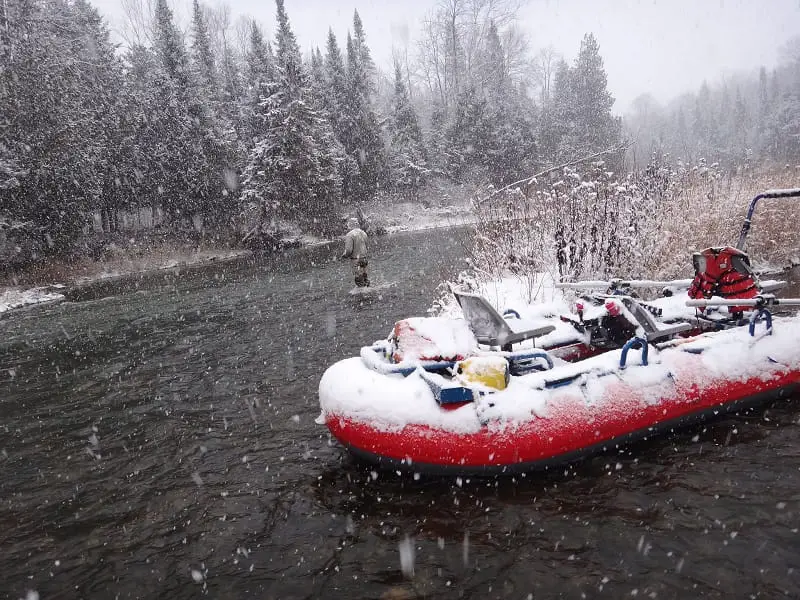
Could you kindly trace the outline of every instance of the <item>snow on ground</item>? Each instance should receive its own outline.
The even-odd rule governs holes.
[[[475,222],[475,214],[471,211],[468,203],[454,204],[446,204],[439,206],[426,206],[417,202],[391,202],[384,201],[369,203],[360,207],[369,223],[375,226],[381,226],[389,233],[404,231],[418,231],[436,228],[465,225]],[[351,216],[356,216],[354,208]]]
[[[4,290],[0,290],[0,315],[10,310],[20,308],[26,306],[51,302],[57,302],[64,299],[64,295],[52,290],[57,289],[63,289],[64,285],[57,285],[53,286],[41,287],[28,289],[10,288]]]

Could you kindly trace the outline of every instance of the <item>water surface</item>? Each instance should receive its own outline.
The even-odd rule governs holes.
[[[796,398],[591,459],[572,467],[513,479],[418,478],[375,472],[354,462],[314,419],[318,414],[317,383],[327,365],[386,335],[399,317],[426,314],[438,282],[464,267],[460,232],[453,230],[391,236],[375,240],[370,277],[399,284],[378,297],[352,298],[349,264],[332,260],[342,249],[337,245],[291,252],[280,258],[144,276],[125,283],[101,284],[73,295],[70,302],[17,312],[0,321],[0,598],[22,598],[35,589],[40,598],[377,598],[767,598],[800,597],[800,404]]]

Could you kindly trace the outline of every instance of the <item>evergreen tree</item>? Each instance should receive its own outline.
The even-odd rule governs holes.
[[[68,253],[87,222],[87,214],[97,209],[113,178],[113,149],[108,148],[114,129],[114,90],[120,75],[107,29],[95,10],[84,1],[44,3],[24,0],[4,5],[0,76],[0,205],[12,218],[28,223],[32,246],[31,255]]]
[[[486,165],[483,159],[485,150],[490,146],[491,125],[489,118],[489,111],[485,97],[474,86],[470,85],[463,90],[459,96],[454,109],[453,119],[448,128],[446,136],[446,140],[448,147],[448,156],[447,171],[449,176],[456,179],[468,179],[483,178],[486,174],[480,171]]]
[[[326,107],[331,117],[331,122],[337,138],[344,143],[347,127],[352,124],[348,117],[350,113],[346,105],[348,93],[347,75],[339,46],[333,31],[329,29],[324,64],[327,93],[323,99]]]
[[[321,100],[336,139],[342,151],[338,161],[339,175],[342,182],[341,192],[343,197],[350,197],[350,186],[359,176],[360,172],[358,162],[354,156],[347,153],[344,144],[349,139],[356,122],[350,108],[347,104],[348,98],[348,82],[347,75],[339,46],[333,31],[329,29],[323,66],[325,85]]]
[[[310,66],[311,82],[312,88],[316,97],[322,102],[322,100],[327,94],[327,85],[324,68],[324,60],[318,47],[312,50]]]
[[[571,134],[576,119],[573,101],[572,76],[568,64],[562,59],[557,63],[554,75],[550,102],[544,107],[541,122],[541,141],[544,154],[552,159],[563,158],[564,148],[571,148],[572,140],[566,141],[567,136]],[[572,152],[568,153],[574,157]]]
[[[392,106],[392,115],[390,126],[391,142],[390,146],[389,163],[391,181],[396,189],[409,190],[415,197],[427,174],[426,153],[416,114],[409,98],[399,63],[395,60],[395,85]]]
[[[621,139],[621,124],[618,118],[612,116],[611,111],[614,100],[607,88],[607,78],[599,51],[599,46],[593,35],[590,33],[585,35],[581,43],[580,50],[569,78],[575,120],[570,132],[571,141],[574,146],[569,150],[585,153],[601,150],[618,144]]]
[[[193,0],[193,12],[192,21],[193,39],[192,44],[193,58],[201,87],[209,100],[213,99],[217,94],[218,87],[216,66],[210,43],[206,20],[198,0]]]
[[[485,81],[484,94],[488,100],[487,109],[488,128],[486,136],[482,162],[487,169],[490,181],[498,187],[518,179],[533,161],[535,152],[535,133],[532,119],[526,107],[528,103],[513,84],[507,71],[505,54],[496,25],[492,22],[487,33],[485,63],[487,67]]]
[[[340,191],[340,179],[337,171],[335,139],[328,123],[315,105],[308,78],[295,37],[290,27],[283,0],[276,0],[278,28],[276,39],[277,47],[275,56],[277,80],[272,93],[260,102],[256,115],[260,123],[258,131],[262,132],[250,153],[244,176],[243,198],[260,206],[265,218],[282,217],[297,221],[313,231],[324,232],[330,230]]]
[[[259,104],[273,93],[275,89],[277,76],[274,57],[270,43],[264,41],[263,33],[256,22],[252,20],[250,24],[249,39],[249,44],[245,58],[247,87],[243,95],[241,111],[242,133],[240,144],[247,153],[251,150],[259,133],[261,122],[259,115]]]
[[[433,101],[430,117],[430,124],[427,136],[428,162],[430,170],[439,175],[445,175],[449,161],[449,148],[446,137],[447,127],[447,112],[443,103],[438,98]]]
[[[197,215],[205,221],[221,223],[234,208],[230,201],[226,174],[232,171],[233,157],[230,141],[225,137],[225,127],[220,121],[214,105],[208,102],[202,81],[198,80],[197,71],[203,72],[208,65],[198,64],[196,70],[191,68],[182,37],[173,22],[172,13],[164,0],[157,0],[155,13],[156,17],[155,49],[165,76],[159,82],[162,88],[159,92],[170,104],[162,108],[169,128],[161,134],[169,136],[167,143],[176,154],[161,155],[170,176],[164,183],[161,205],[174,223],[182,222],[191,223]],[[195,22],[195,33],[205,31],[200,11],[199,22]],[[203,53],[199,50],[196,55],[202,59]]]
[[[358,166],[358,174],[346,181],[345,186],[348,196],[357,201],[363,201],[374,197],[380,183],[386,178],[386,163],[383,145],[376,115],[372,107],[373,77],[373,66],[366,43],[363,27],[356,11],[354,18],[355,37],[347,36],[347,91],[344,104],[350,115],[350,121],[343,131],[341,140],[346,152]]]
[[[155,19],[155,39],[154,48],[168,77],[176,82],[178,90],[187,91],[190,87],[189,66],[184,44],[183,37],[173,22],[173,13],[167,4],[166,0],[157,0],[154,13]]]

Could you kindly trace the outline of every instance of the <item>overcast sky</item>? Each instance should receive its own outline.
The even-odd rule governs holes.
[[[791,36],[800,34],[800,0],[529,0],[521,12],[520,27],[529,33],[534,49],[552,45],[572,63],[585,32],[592,32],[598,40],[608,76],[610,90],[617,100],[615,111],[624,112],[639,94],[650,91],[659,101],[666,101],[682,92],[696,90],[704,79],[715,82],[728,73],[777,64],[778,47]],[[364,23],[368,44],[378,65],[385,70],[391,68],[391,46],[403,46],[407,40],[413,49],[420,20],[437,5],[437,0],[284,0],[290,22],[304,52],[315,46],[324,47],[328,29],[332,27],[342,46],[352,22],[353,9],[357,9]],[[251,16],[260,22],[267,31],[274,32],[275,6],[272,0],[226,0],[234,16]],[[122,17],[121,0],[89,0],[117,27]],[[186,20],[191,0],[170,0],[180,18]],[[206,4],[215,5],[217,0],[209,0]]]

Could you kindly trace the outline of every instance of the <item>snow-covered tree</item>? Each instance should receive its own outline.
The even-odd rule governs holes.
[[[230,127],[223,123],[216,111],[218,105],[212,100],[215,93],[213,63],[203,48],[207,43],[204,20],[198,6],[194,22],[196,63],[192,64],[186,51],[183,38],[174,23],[172,13],[164,0],[157,0],[155,11],[155,51],[165,75],[159,82],[161,88],[160,92],[169,104],[163,107],[169,129],[161,133],[169,136],[167,143],[171,151],[161,158],[171,176],[166,178],[161,188],[162,194],[161,205],[173,221],[186,221],[198,215],[211,222],[223,222],[234,207],[230,199],[226,174],[233,169],[232,142],[226,136]]]
[[[204,94],[209,101],[213,100],[217,94],[217,70],[209,36],[206,18],[198,0],[193,0],[192,23],[192,57],[197,75],[199,85]]]
[[[389,126],[391,142],[389,148],[389,157],[390,179],[392,184],[396,189],[408,191],[415,196],[419,188],[424,182],[427,171],[427,158],[422,135],[414,108],[411,104],[399,62],[395,61],[395,84],[392,108],[392,113]]]
[[[621,140],[621,121],[611,113],[614,100],[607,88],[607,78],[597,42],[592,34],[586,34],[582,40],[578,56],[573,67],[567,68],[562,64],[557,69],[555,78],[551,128],[549,134],[549,142],[555,144],[554,149],[559,160],[585,156],[618,145]]]
[[[386,175],[386,160],[378,120],[372,104],[374,88],[374,66],[366,42],[366,36],[358,13],[354,12],[354,35],[347,38],[347,84],[344,105],[347,109],[348,121],[342,130],[340,139],[347,154],[355,161],[359,172],[345,181],[345,190],[348,197],[356,201],[363,201],[372,198]]]
[[[112,191],[114,152],[109,146],[115,127],[114,91],[119,79],[119,70],[107,29],[95,10],[84,1],[42,3],[30,0],[4,5],[3,65],[0,78],[0,205],[19,220],[29,222],[43,253],[67,253],[85,225],[88,211],[96,208],[101,198]]]
[[[331,218],[339,202],[341,182],[337,170],[335,138],[329,124],[315,104],[306,70],[282,0],[276,0],[278,28],[276,39],[276,83],[270,86],[269,94],[262,97],[256,112],[259,135],[249,156],[244,175],[243,199],[259,206],[265,218],[283,217],[299,222],[313,231],[326,232],[333,224]]]

